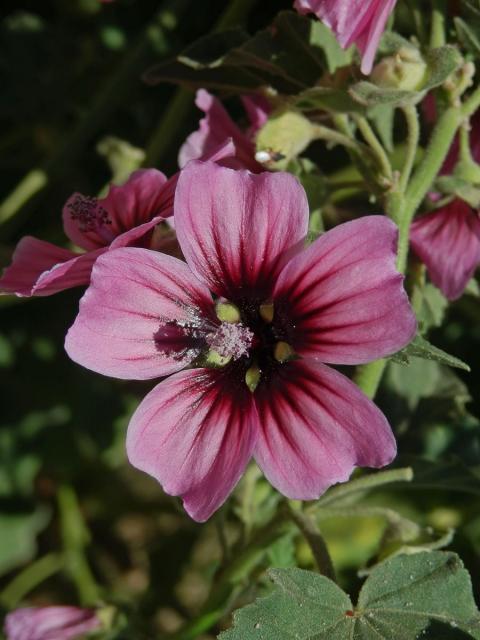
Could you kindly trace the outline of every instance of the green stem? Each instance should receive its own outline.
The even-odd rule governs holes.
[[[420,135],[420,129],[417,108],[412,105],[404,105],[402,109],[407,125],[407,146],[406,155],[399,182],[399,189],[401,193],[405,192],[409,182],[414,165],[418,147]]]
[[[425,44],[427,41],[427,33],[422,8],[418,6],[418,0],[407,0],[407,4],[411,13],[416,32],[420,43]]]
[[[398,268],[400,272],[405,273],[408,255],[410,226],[414,215],[431,187],[440,170],[458,129],[464,118],[462,109],[457,107],[450,107],[442,114],[434,131],[424,156],[419,164],[405,193],[405,198],[402,211],[399,219]]]
[[[432,16],[431,23],[430,46],[432,48],[437,48],[446,44],[446,0],[432,0]]]
[[[352,138],[339,132],[322,125],[317,125],[313,126],[315,138],[320,139],[334,144],[338,144],[355,151],[361,154],[361,149],[358,143]]]
[[[334,581],[336,581],[335,571],[333,565],[326,543],[317,526],[314,520],[300,510],[294,509],[288,506],[288,512],[291,518],[298,528],[308,543],[310,547],[318,569],[321,574]]]
[[[375,397],[388,361],[385,359],[380,359],[364,365],[358,366],[356,369],[354,377],[354,381],[367,396],[372,399]]]
[[[354,116],[354,119],[362,135],[372,151],[375,158],[381,171],[383,176],[389,180],[391,180],[393,176],[393,170],[389,159],[383,147],[366,118],[362,116]]]
[[[98,603],[100,590],[90,569],[86,555],[86,548],[89,542],[89,533],[86,527],[75,492],[70,486],[62,485],[58,492],[58,501],[62,536],[65,554],[66,568],[77,589],[82,605],[92,605]]]
[[[344,484],[337,485],[331,489],[318,500],[315,505],[309,508],[309,511],[326,506],[350,496],[355,493],[367,491],[388,484],[399,482],[411,482],[413,479],[413,470],[408,467],[405,468],[383,471],[361,477]]]
[[[27,594],[40,584],[63,568],[65,563],[64,555],[57,553],[49,553],[31,564],[20,573],[6,586],[0,594],[0,604],[9,609],[15,608]]]

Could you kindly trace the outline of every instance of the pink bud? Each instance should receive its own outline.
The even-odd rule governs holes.
[[[72,606],[48,606],[46,607],[33,607],[17,609],[6,616],[4,629],[7,640],[74,640],[89,632],[99,628],[101,623],[93,609],[84,609]]]

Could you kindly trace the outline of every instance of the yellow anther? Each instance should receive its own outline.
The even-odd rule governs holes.
[[[278,362],[282,363],[286,362],[290,360],[295,356],[295,352],[289,344],[283,341],[280,341],[275,345],[274,350],[274,357]]]
[[[261,375],[261,371],[258,366],[254,364],[247,371],[245,375],[245,382],[250,391],[253,393],[257,387],[260,381]]]
[[[238,323],[241,319],[241,315],[239,310],[237,306],[232,303],[228,302],[224,303],[217,303],[215,307],[217,318],[223,322],[232,323]]]
[[[221,355],[214,350],[210,349],[206,357],[206,365],[213,367],[222,367],[227,365],[231,360],[232,356],[225,357]]]
[[[270,323],[273,321],[274,315],[274,306],[272,302],[268,302],[261,304],[259,310],[260,315],[265,322]]]

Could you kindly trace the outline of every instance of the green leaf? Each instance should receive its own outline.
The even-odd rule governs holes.
[[[221,640],[290,640],[295,638],[299,640],[342,640],[349,637],[354,624],[353,619],[345,616],[345,611],[352,611],[353,607],[349,596],[332,581],[323,576],[296,568],[271,570],[268,572],[277,588],[273,594],[239,611],[234,614],[234,628],[220,635]]]
[[[235,92],[253,90],[269,84],[283,94],[294,94],[316,83],[329,67],[333,68],[342,61],[335,51],[331,38],[316,22],[291,11],[283,11],[278,14],[273,25],[249,37],[242,31],[237,29],[207,35],[186,49],[174,60],[163,63],[149,70],[145,76],[146,81],[153,84],[163,81],[170,81],[193,88],[208,87]]]
[[[470,371],[470,367],[461,360],[436,347],[418,334],[409,345],[392,357],[392,361],[402,364],[409,365],[411,357],[415,357],[434,361],[467,371]]]
[[[441,85],[452,73],[458,69],[463,62],[463,59],[458,49],[451,45],[446,45],[429,51],[426,57],[429,73],[428,79],[422,91],[429,91],[434,88]]]
[[[459,17],[455,17],[454,20],[456,30],[459,41],[463,47],[477,57],[480,55],[480,20],[470,20],[468,23]]]
[[[36,538],[39,532],[42,531],[49,521],[49,510],[42,508],[38,508],[35,512],[29,513],[0,513],[0,520],[1,541],[0,546],[0,576],[21,564],[28,562],[32,560],[37,550]]]
[[[279,569],[268,572],[277,587],[271,595],[234,613],[234,628],[218,636],[223,640],[380,640],[415,640],[425,631],[428,635],[433,627],[437,632],[436,639],[463,638],[477,638],[479,614],[473,598],[470,576],[456,554],[437,551],[395,556],[374,568],[361,589],[357,607],[354,608],[348,595],[326,577],[298,569]]]
[[[417,318],[420,332],[423,333],[432,328],[438,327],[442,325],[446,310],[448,306],[448,301],[443,295],[438,288],[428,283],[421,287],[415,286],[414,290],[413,297],[417,311]]]
[[[452,457],[433,461],[423,457],[417,456],[402,456],[395,464],[403,465],[407,464],[413,468],[414,472],[414,477],[411,483],[406,487],[402,484],[398,484],[398,489],[416,490],[420,489],[425,490],[435,490],[444,492],[455,491],[480,496],[480,474],[476,469],[468,467],[460,458]]]
[[[365,113],[366,109],[350,95],[347,89],[341,89],[324,86],[316,86],[299,93],[293,102],[294,106],[302,111],[323,110],[334,113]]]
[[[372,108],[369,113],[369,118],[373,123],[380,137],[382,144],[389,153],[392,153],[394,149],[394,145],[393,134],[395,110],[391,105],[384,105],[386,106],[379,105],[379,106]]]
[[[342,49],[331,30],[320,21],[314,21],[311,23],[310,42],[313,46],[318,47],[323,50],[327,65],[328,71],[333,74],[336,70],[351,63],[353,55],[353,47],[346,50]]]
[[[349,89],[349,93],[352,98],[360,104],[366,107],[373,107],[381,105],[400,106],[406,104],[415,103],[419,101],[423,94],[413,91],[409,91],[398,89],[381,87],[367,81],[360,81],[354,85]]]

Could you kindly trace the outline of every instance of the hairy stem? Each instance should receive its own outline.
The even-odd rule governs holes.
[[[440,47],[446,44],[446,0],[432,0],[432,17],[431,22],[430,45],[431,48],[435,48]]]
[[[61,570],[64,566],[65,562],[64,555],[57,553],[50,553],[35,561],[13,578],[7,585],[0,594],[0,604],[9,609],[16,607],[25,596],[45,580]]]
[[[367,119],[362,116],[354,116],[354,119],[361,133],[371,150],[384,177],[390,180],[393,176],[393,170],[389,159],[382,145],[378,139]]]
[[[317,526],[314,520],[301,510],[293,509],[289,506],[287,506],[290,517],[296,525],[308,543],[318,569],[321,574],[334,581],[336,580],[335,572],[331,558],[326,543]]]

